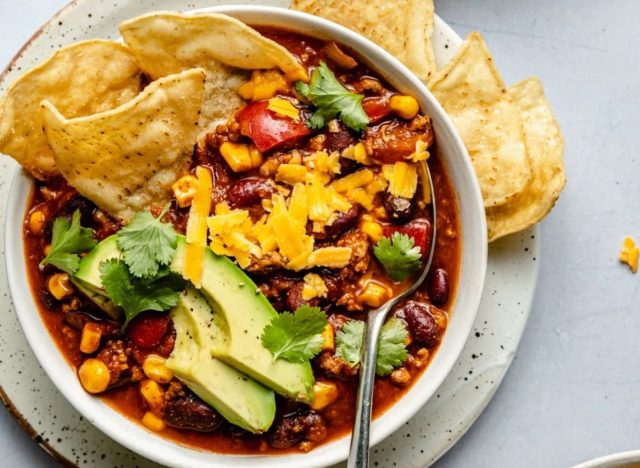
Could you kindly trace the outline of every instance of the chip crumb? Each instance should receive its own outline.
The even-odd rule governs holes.
[[[633,273],[636,273],[638,269],[639,258],[640,254],[640,248],[636,244],[633,238],[629,236],[626,236],[623,242],[623,245],[619,256],[619,260],[623,263],[627,264]]]

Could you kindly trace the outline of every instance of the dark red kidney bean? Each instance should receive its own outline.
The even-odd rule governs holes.
[[[327,428],[326,424],[321,416],[313,411],[302,411],[296,413],[284,415],[274,423],[268,434],[268,440],[270,445],[275,448],[282,449],[290,447],[300,442],[305,439],[315,442],[319,442],[327,438]]]
[[[287,303],[289,310],[293,312],[299,307],[304,305],[308,305],[313,307],[317,306],[319,302],[319,298],[314,298],[310,300],[306,300],[302,298],[302,293],[304,286],[304,281],[300,281],[293,285],[287,294]]]
[[[231,186],[227,193],[227,199],[232,208],[241,208],[253,205],[259,203],[262,199],[271,197],[274,191],[274,187],[264,179],[256,177],[251,177],[247,178],[241,179]]]
[[[337,214],[336,218],[332,224],[325,227],[323,231],[319,232],[312,232],[312,235],[319,240],[325,240],[337,237],[346,232],[350,229],[356,226],[363,208],[357,204],[353,204],[351,208],[346,212]]]
[[[331,303],[335,302],[343,293],[342,283],[340,277],[336,276],[331,273],[326,274],[322,273],[321,276],[324,281],[327,288],[327,296],[326,300]]]
[[[448,274],[446,270],[442,268],[437,268],[431,276],[429,286],[429,296],[434,305],[440,306],[446,304],[449,298],[449,285]]]
[[[353,134],[348,131],[344,125],[340,123],[340,130],[337,132],[325,132],[325,148],[328,152],[332,152],[336,151],[341,152],[349,146],[357,143],[357,141]]]
[[[207,405],[201,399],[190,393],[185,396],[172,399],[166,402],[164,409],[163,416],[164,421],[169,425],[176,428],[196,431],[201,432],[211,432],[217,429],[222,424],[224,420],[220,414],[215,410]]]
[[[431,347],[437,344],[440,338],[441,330],[430,311],[430,306],[410,300],[403,308],[404,318],[407,324],[409,331],[416,342],[427,346]]]
[[[410,199],[402,197],[397,197],[386,191],[385,191],[382,198],[383,205],[391,222],[395,224],[404,224],[409,222],[414,217],[416,209],[416,204],[415,199]]]

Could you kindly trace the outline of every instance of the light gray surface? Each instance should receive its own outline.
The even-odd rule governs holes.
[[[438,463],[441,467],[564,466],[607,453],[640,448],[640,362],[638,358],[640,319],[640,276],[634,276],[618,264],[616,256],[624,234],[640,235],[640,190],[637,142],[640,136],[640,29],[637,25],[640,3],[633,0],[442,0],[436,2],[436,10],[461,36],[473,29],[482,31],[508,84],[530,75],[540,76],[566,137],[566,160],[569,182],[559,204],[542,225],[542,269],[531,318],[515,361],[493,401],[467,435]],[[66,2],[62,0],[0,0],[0,64],[6,64],[33,31]],[[0,410],[0,458],[3,466],[45,466],[54,464],[30,440],[5,411]]]

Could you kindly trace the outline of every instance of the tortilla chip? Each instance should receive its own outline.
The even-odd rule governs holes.
[[[554,206],[566,182],[566,177],[563,165],[563,157],[564,142],[559,126],[545,97],[542,85],[538,79],[530,78],[514,85],[509,90],[523,116],[526,142],[531,162],[532,179],[527,187],[507,204],[487,210],[487,220],[490,242],[506,235],[523,230],[540,221]]]
[[[26,73],[11,85],[0,103],[0,151],[12,157],[36,178],[41,179],[58,173],[54,163],[53,153],[42,130],[40,103],[47,98],[63,113],[70,117],[78,117],[112,109],[134,98],[142,90],[141,72],[133,56],[125,46],[116,42],[103,40],[91,40],[74,44],[58,50],[44,62]]]
[[[428,80],[436,70],[436,63],[431,39],[434,25],[434,9],[433,0],[400,0],[391,2],[387,0],[352,0],[348,1],[336,0],[292,0],[291,8],[299,10],[334,21],[363,35],[389,52],[402,62],[421,79]]]
[[[480,34],[475,32],[470,34],[452,60],[441,70],[437,72],[430,84],[430,89],[452,120],[466,146],[472,161],[482,191],[485,208],[504,204],[526,188],[531,176],[530,164],[524,140],[524,132],[520,113],[512,97],[508,93],[490,54]]]
[[[157,12],[131,19],[121,24],[120,31],[125,41],[134,53],[142,69],[154,79],[194,67],[201,67],[207,71],[205,98],[200,124],[202,134],[206,133],[218,124],[227,120],[228,116],[245,102],[237,94],[238,87],[249,79],[249,74],[246,70],[279,68],[291,79],[307,79],[306,71],[293,55],[280,45],[266,38],[240,21],[225,15],[211,13],[188,15],[170,12]]]
[[[204,94],[205,70],[193,69],[175,75],[171,75],[151,83],[144,91],[131,101],[115,109],[85,117],[66,119],[50,101],[44,101],[42,105],[43,118],[46,135],[55,155],[55,163],[69,184],[81,194],[117,218],[127,221],[138,211],[164,206],[171,199],[171,185],[188,170],[198,129],[198,120]]]

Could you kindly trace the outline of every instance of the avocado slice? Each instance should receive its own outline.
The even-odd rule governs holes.
[[[122,312],[105,294],[104,288],[102,284],[100,272],[100,266],[103,261],[109,260],[115,258],[119,258],[123,255],[117,245],[116,234],[106,238],[100,242],[84,257],[80,261],[78,269],[71,279],[76,287],[106,313],[112,318],[117,320],[121,317]]]
[[[228,421],[253,433],[264,433],[271,425],[275,416],[275,393],[211,355],[210,351],[214,337],[220,332],[215,316],[205,298],[195,288],[189,287],[181,295],[178,305],[170,312],[177,334],[175,346],[166,363],[167,367],[196,394],[204,401],[213,407]]]
[[[251,279],[228,258],[214,254],[210,249],[206,249],[205,253],[200,291],[204,294],[216,317],[219,331],[211,341],[211,353],[216,357],[275,391],[289,398],[308,403],[312,400],[314,378],[310,363],[294,363],[281,359],[274,360],[272,353],[262,345],[261,338],[264,328],[278,314],[273,307]],[[183,272],[185,249],[185,238],[180,235],[171,269],[176,272]]]

